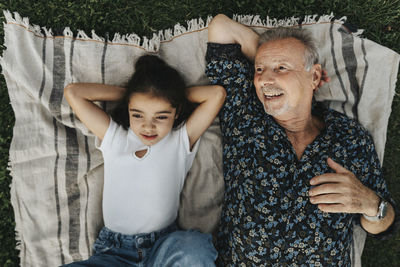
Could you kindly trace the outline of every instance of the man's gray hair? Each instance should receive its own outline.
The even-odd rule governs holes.
[[[312,37],[310,32],[306,30],[298,28],[279,27],[269,30],[268,30],[260,35],[259,38],[258,47],[260,47],[263,43],[271,41],[280,40],[291,38],[295,38],[304,44],[305,48],[304,61],[305,59],[305,68],[308,72],[314,64],[317,64],[319,59],[318,52],[314,39]]]

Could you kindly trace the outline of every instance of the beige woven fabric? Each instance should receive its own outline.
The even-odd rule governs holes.
[[[145,53],[156,53],[182,72],[189,85],[208,83],[204,73],[207,36],[207,22],[197,19],[188,22],[187,26],[176,25],[173,29],[161,31],[150,40],[140,38],[134,34],[123,36],[116,34],[112,40],[106,40],[93,33],[91,37],[80,31],[74,39],[70,30],[66,28],[63,36],[53,36],[51,30],[32,25],[16,13],[4,12],[7,21],[4,26],[6,50],[0,60],[16,119],[10,151],[10,168],[12,177],[11,194],[22,266],[55,266],[89,257],[92,245],[102,224],[101,197],[103,182],[103,160],[101,154],[94,146],[94,138],[73,114],[63,96],[63,87],[70,82],[101,82],[109,84],[123,85],[134,71],[133,64],[138,57]],[[373,135],[379,157],[383,159],[387,125],[394,92],[400,56],[393,51],[369,40],[358,37],[361,32],[349,33],[343,25],[345,18],[333,21],[333,15],[319,16],[305,16],[302,27],[309,29],[319,42],[320,58],[332,81],[318,90],[317,99],[329,101],[331,107],[352,117],[356,117]],[[224,186],[222,174],[222,152],[219,127],[217,119],[202,138],[199,150],[182,192],[179,222],[184,227],[210,232],[216,229],[220,212]],[[295,26],[300,22],[298,18],[279,20],[254,16],[236,16],[237,20],[252,27],[259,32],[278,25]],[[356,230],[353,254],[353,266],[359,266],[365,235],[361,228]],[[99,103],[108,109],[109,104]]]

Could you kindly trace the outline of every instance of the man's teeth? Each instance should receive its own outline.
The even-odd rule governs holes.
[[[264,96],[267,97],[274,97],[282,95],[282,93],[264,93]]]

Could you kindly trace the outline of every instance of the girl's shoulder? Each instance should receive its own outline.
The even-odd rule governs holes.
[[[183,123],[176,128],[172,130],[172,134],[176,136],[176,138],[183,146],[184,151],[188,154],[192,154],[197,152],[201,137],[200,137],[192,147],[191,149],[190,145],[189,136],[188,134],[186,121],[185,123]]]

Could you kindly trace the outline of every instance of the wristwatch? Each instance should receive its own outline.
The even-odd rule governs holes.
[[[364,218],[370,221],[379,221],[383,219],[386,215],[387,214],[388,202],[382,198],[380,198],[380,201],[377,214],[376,216],[368,216],[364,214],[363,213]]]

